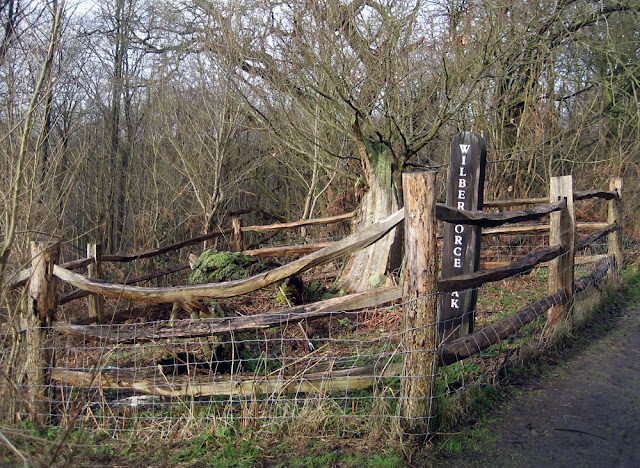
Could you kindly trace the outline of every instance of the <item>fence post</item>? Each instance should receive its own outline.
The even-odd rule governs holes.
[[[102,245],[97,243],[89,243],[87,246],[87,257],[95,260],[88,265],[88,278],[102,279],[102,266],[101,262],[102,250]],[[97,323],[103,323],[103,299],[102,295],[95,293],[97,294],[91,294],[87,297],[88,305],[88,311],[89,317],[95,318]]]
[[[608,223],[614,223],[618,225],[618,229],[608,235],[608,255],[615,255],[616,263],[616,276],[620,275],[622,269],[623,263],[622,245],[623,229],[622,201],[623,189],[623,178],[619,177],[615,177],[610,180],[610,191],[617,192],[618,198],[608,201]]]
[[[566,292],[562,303],[549,309],[547,316],[547,322],[550,327],[558,320],[568,314],[572,304],[574,282],[575,232],[575,219],[573,195],[573,185],[572,176],[563,176],[550,178],[550,201],[554,202],[565,199],[567,203],[567,208],[550,214],[550,226],[549,245],[562,245],[563,254],[549,262],[548,287],[548,293],[552,294],[561,288]]]
[[[233,242],[233,248],[235,252],[240,252],[244,251],[244,244],[242,230],[242,218],[237,217],[232,218]]]
[[[55,319],[56,303],[56,278],[53,274],[53,265],[59,261],[60,251],[60,242],[34,241],[31,244],[31,274],[27,307],[23,312],[23,324],[25,331],[25,372],[27,388],[27,396],[31,406],[30,419],[36,421],[41,421],[46,414],[46,390],[48,383],[49,367],[52,363],[53,354],[52,349],[47,347],[47,329]]]
[[[431,431],[431,420],[435,414],[436,401],[433,395],[434,376],[436,368],[436,334],[438,253],[436,240],[435,193],[436,172],[424,172],[422,173],[404,173],[402,178],[403,184],[405,215],[405,253],[403,295],[403,334],[402,343],[404,354],[401,405],[402,429],[411,443],[421,443]]]

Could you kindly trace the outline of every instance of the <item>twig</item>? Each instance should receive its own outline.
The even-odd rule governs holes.
[[[4,444],[8,446],[10,450],[14,452],[22,461],[25,468],[27,468],[28,464],[27,460],[21,452],[6,438],[2,432],[0,432],[0,439]]]
[[[579,433],[593,436],[603,440],[607,440],[607,438],[585,431],[575,429],[559,428],[554,428],[554,430],[561,431]]]
[[[309,351],[314,351],[315,347],[314,346],[310,340],[301,322],[298,322],[298,325],[303,335],[307,342],[307,347]],[[279,288],[280,292],[284,298],[287,303],[288,307],[291,309],[292,305],[287,296],[281,285],[279,285]]]

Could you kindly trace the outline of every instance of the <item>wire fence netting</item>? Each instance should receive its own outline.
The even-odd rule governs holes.
[[[406,348],[407,334],[417,331],[403,326],[403,310],[408,304],[398,301],[387,306],[329,313],[311,319],[295,315],[281,317],[278,323],[270,327],[206,333],[206,324],[224,321],[224,317],[191,319],[187,309],[152,320],[138,317],[121,323],[80,326],[72,333],[63,334],[51,327],[39,330],[46,335],[46,348],[39,351],[49,362],[21,362],[20,355],[28,344],[20,327],[7,328],[0,351],[0,370],[4,378],[4,393],[19,401],[15,405],[18,420],[37,413],[50,424],[80,425],[117,435],[149,430],[161,435],[197,427],[202,423],[253,427],[275,432],[285,427],[311,436],[329,433],[341,436],[360,436],[375,430],[400,433],[407,425],[405,407],[412,404],[403,390],[407,380],[421,380],[432,389],[420,422],[427,435],[446,430],[460,418],[473,393],[490,397],[507,377],[511,365],[536,352],[548,339],[546,307],[531,316],[513,313],[549,294],[547,267],[538,267],[526,273],[476,288],[478,299],[475,310],[468,312],[475,327],[468,346],[470,357],[442,366],[440,348],[414,350]],[[488,235],[483,243],[482,260],[488,262],[510,261],[548,244],[548,236],[533,234],[496,238]],[[220,303],[209,302],[207,307],[249,317],[257,310],[265,312],[263,291]],[[591,292],[588,288],[574,296],[569,317],[589,303]],[[423,374],[407,374],[407,361],[423,361]],[[46,375],[47,386],[35,387],[28,380],[39,372]],[[576,266],[576,278],[591,273],[593,264]],[[605,243],[592,247],[588,255],[606,254]],[[437,322],[424,325],[424,334],[436,334]],[[171,333],[172,326],[175,330],[199,329],[191,336]],[[495,339],[506,329],[514,333]],[[252,301],[260,302],[262,308],[252,308]]]

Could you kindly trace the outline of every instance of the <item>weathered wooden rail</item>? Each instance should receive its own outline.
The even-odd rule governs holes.
[[[550,326],[567,314],[574,294],[598,282],[613,268],[619,270],[622,264],[620,206],[622,198],[622,180],[613,179],[610,191],[573,192],[569,178],[553,178],[550,200],[517,200],[519,205],[538,205],[522,210],[493,213],[449,209],[435,203],[435,174],[407,174],[405,182],[405,207],[378,224],[275,269],[246,279],[228,282],[163,288],[132,286],[157,276],[153,273],[127,280],[127,284],[116,284],[76,273],[70,269],[92,264],[89,258],[57,266],[56,255],[34,255],[34,263],[30,272],[32,297],[41,297],[26,314],[30,322],[53,328],[57,333],[109,345],[149,342],[166,339],[195,338],[258,330],[322,318],[334,314],[400,302],[403,310],[403,346],[406,351],[402,363],[387,361],[384,365],[332,369],[330,373],[307,373],[269,378],[246,375],[204,377],[193,380],[193,376],[176,377],[170,386],[124,373],[114,376],[114,371],[98,368],[88,371],[54,368],[34,378],[49,378],[73,385],[128,389],[166,396],[195,396],[255,392],[266,394],[364,388],[383,377],[403,374],[403,416],[412,421],[429,420],[435,408],[413,403],[429,394],[436,367],[465,359],[505,339],[545,312]],[[259,289],[295,274],[299,274],[375,243],[403,220],[405,224],[405,249],[407,259],[403,287],[385,288],[253,316],[215,318],[184,322],[161,321],[134,327],[126,324],[94,325],[55,322],[56,281],[60,280],[73,285],[83,292],[61,299],[67,301],[85,294],[104,295],[150,303],[187,302],[203,299],[231,297]],[[543,262],[550,262],[548,295],[479,331],[449,342],[436,343],[435,299],[437,292],[474,288],[530,270]],[[503,224],[537,220],[550,215],[550,224],[526,228],[550,232],[551,245],[529,254],[510,264],[437,281],[438,257],[435,251],[437,221],[479,225],[495,236]],[[601,198],[609,202],[607,222],[591,223],[587,229],[597,231],[575,241],[577,226],[573,203],[588,198]],[[607,236],[608,253],[588,276],[574,282],[573,267],[576,252]],[[38,353],[47,346],[35,342],[47,338],[38,334],[28,358],[35,362],[46,362]],[[145,258],[171,250],[167,247],[110,260]],[[429,432],[427,427],[405,427],[408,433]],[[303,225],[297,222],[270,226],[293,228]],[[179,250],[194,239],[168,247]],[[47,245],[42,252],[55,252],[58,246]],[[236,232],[246,229],[235,223]],[[325,218],[344,221],[345,217]]]

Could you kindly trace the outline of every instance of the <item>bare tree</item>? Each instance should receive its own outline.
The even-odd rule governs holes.
[[[53,10],[53,20],[49,36],[48,46],[29,104],[23,117],[19,139],[19,148],[14,160],[11,160],[13,181],[8,192],[9,196],[5,203],[4,211],[5,215],[3,244],[0,250],[0,284],[2,284],[8,259],[14,245],[19,220],[20,200],[25,194],[25,186],[26,174],[29,169],[26,164],[31,147],[31,137],[37,113],[41,105],[42,94],[46,84],[49,71],[53,66],[55,50],[59,40],[59,36],[64,10],[64,0],[59,3],[55,1],[51,6]],[[6,134],[5,138],[10,137]]]
[[[247,149],[240,144],[240,135],[246,130],[247,113],[225,82],[226,77],[208,57],[201,55],[192,59],[194,66],[162,84],[163,92],[157,96],[162,127],[156,127],[177,158],[178,165],[173,166],[189,183],[193,195],[202,213],[202,233],[208,234],[216,231],[220,210],[237,189],[239,184],[251,171],[251,164],[240,169],[241,153]]]
[[[470,95],[478,76],[477,62],[464,54],[454,66],[451,43],[444,33],[442,10],[424,2],[375,2],[360,0],[345,2],[333,0],[322,2],[310,1],[290,3],[280,1],[238,2],[225,9],[214,1],[201,6],[209,19],[205,34],[206,45],[220,54],[226,54],[236,66],[237,89],[266,125],[283,124],[277,117],[280,111],[293,106],[309,120],[320,119],[322,124],[351,139],[354,144],[368,191],[363,199],[354,228],[358,229],[383,218],[399,208],[401,197],[401,173],[420,150],[425,147]],[[391,236],[384,243],[351,257],[343,273],[342,285],[349,290],[367,289],[381,281],[386,270],[400,264],[399,240]],[[477,43],[469,46],[480,54],[484,44]],[[276,134],[287,133],[282,127],[272,127]],[[332,154],[338,158],[350,157],[344,154]]]

